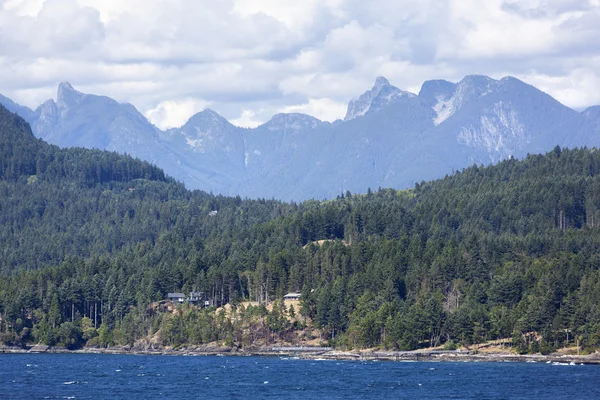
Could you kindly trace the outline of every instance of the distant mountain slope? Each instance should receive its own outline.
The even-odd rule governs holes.
[[[600,141],[600,106],[593,106],[584,110],[581,114],[583,118],[583,122],[582,127],[579,132],[579,136],[575,139],[577,140],[576,144],[582,146],[591,144],[594,145]]]
[[[161,143],[175,155],[178,168],[184,171],[186,178],[183,180],[189,188],[197,188],[218,193],[235,193],[234,188],[238,187],[245,174],[244,157],[244,145],[242,133],[242,129],[236,127],[212,110],[206,110],[192,116],[184,126],[159,133]],[[168,167],[163,167],[168,171]]]
[[[503,159],[548,151],[557,146],[600,146],[600,107],[591,107],[579,114],[532,86],[512,77],[495,80],[485,76],[472,75],[456,83],[440,80],[425,82],[418,95],[395,88],[383,77],[377,78],[372,88],[349,103],[345,119],[332,124],[301,114],[280,114],[255,129],[243,129],[234,126],[212,110],[206,110],[191,117],[185,125],[164,132],[153,126],[131,105],[118,103],[112,99],[80,93],[66,82],[59,85],[56,102],[49,99],[34,112],[3,97],[0,102],[29,121],[36,136],[63,147],[77,146],[110,150],[129,154],[154,163],[193,190],[197,188],[222,194],[294,200],[332,198],[345,191],[360,192],[381,186],[400,188],[412,187],[416,182],[437,178],[470,165],[495,163]]]
[[[22,106],[14,102],[10,99],[0,94],[0,104],[4,106],[7,110],[17,114],[23,118],[28,122],[32,122],[36,119],[34,111],[28,108],[29,107]]]
[[[380,110],[393,103],[403,97],[415,97],[415,95],[411,93],[403,91],[390,85],[389,81],[384,77],[378,77],[373,88],[349,103],[347,113],[343,121],[348,121],[364,115],[368,113]]]
[[[146,118],[130,104],[121,104],[107,97],[84,94],[75,90],[68,82],[62,82],[58,88],[56,101],[48,100],[36,109],[32,124],[33,133],[50,143],[65,147],[80,147],[114,151],[131,155],[150,162],[168,170],[170,175],[180,180],[185,181],[189,179],[185,171],[179,164],[178,157],[160,141],[158,129],[148,122]]]
[[[459,144],[469,147],[469,158],[476,163],[496,162],[511,156],[521,157],[528,153],[538,153],[550,150],[553,145],[571,145],[569,135],[578,130],[581,117],[577,112],[563,105],[544,93],[514,78],[507,77],[497,81],[481,76],[469,76],[458,83],[449,97],[447,91],[437,94],[438,103],[433,106],[437,115],[434,121],[437,129],[444,135],[451,136]],[[432,96],[426,91],[425,95]]]

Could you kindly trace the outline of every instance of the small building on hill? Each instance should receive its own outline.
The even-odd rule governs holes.
[[[168,293],[168,295],[167,296],[170,301],[178,303],[183,303],[186,301],[186,297],[184,293]]]
[[[284,296],[284,300],[299,300],[301,297],[301,293],[295,292],[291,292],[293,293],[289,293],[285,295]]]
[[[205,306],[209,306],[211,304],[209,300],[205,297],[203,292],[190,292],[188,297],[183,293],[168,293],[167,298],[171,301],[175,303],[187,303]]]

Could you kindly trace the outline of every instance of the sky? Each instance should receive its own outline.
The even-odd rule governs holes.
[[[56,95],[57,84],[68,80],[78,91],[108,96],[118,101],[131,103],[161,129],[182,125],[193,114],[209,107],[238,125],[252,127],[269,120],[277,112],[301,112],[329,121],[344,117],[348,101],[371,88],[377,76],[386,76],[394,86],[417,93],[424,81],[434,79],[461,80],[465,75],[482,74],[498,79],[510,75],[528,82],[577,110],[600,103],[600,0],[301,0],[0,0],[0,94],[33,108]]]

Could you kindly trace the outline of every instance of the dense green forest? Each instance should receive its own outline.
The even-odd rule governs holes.
[[[600,346],[600,151],[584,149],[566,150],[558,148],[546,155],[530,155],[523,161],[508,160],[490,168],[475,166],[437,181],[420,183],[408,191],[381,189],[361,195],[346,193],[331,201],[307,201],[300,204],[216,196],[199,191],[189,191],[150,164],[126,156],[93,150],[59,149],[34,138],[27,123],[0,107],[0,341],[8,344],[43,343],[74,348],[85,345],[133,344],[143,338],[158,337],[162,344],[174,346],[215,342],[242,347],[293,338],[308,326],[317,328],[322,339],[335,346],[350,348],[378,347],[404,350],[441,345],[448,347],[507,337],[518,352],[546,352],[576,342],[587,352]],[[232,312],[183,305],[174,313],[163,308],[167,292],[202,292],[212,305],[230,304]],[[285,292],[302,292],[299,309],[287,309],[281,300]],[[245,307],[244,301],[256,301],[261,305]]]

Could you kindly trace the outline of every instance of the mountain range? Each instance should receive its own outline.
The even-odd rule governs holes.
[[[471,75],[456,83],[440,80],[426,81],[417,95],[392,86],[384,77],[377,78],[373,88],[351,101],[344,119],[329,123],[304,114],[278,114],[261,126],[252,129],[236,127],[214,111],[208,109],[194,115],[181,127],[163,131],[154,126],[132,104],[123,104],[107,97],[81,93],[66,82],[59,84],[56,101],[48,99],[34,111],[0,95],[0,103],[29,122],[36,136],[58,146],[94,148],[125,153],[156,164],[189,188],[227,195],[239,195],[243,197],[296,200],[332,198],[347,191],[362,192],[380,187],[406,188],[424,180],[435,179],[474,164],[491,164],[510,157],[520,158],[529,153],[544,153],[558,145],[562,147],[600,147],[600,106],[593,106],[579,113],[534,87],[512,77],[495,80],[485,76]]]

